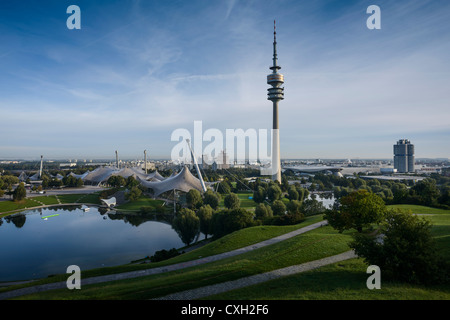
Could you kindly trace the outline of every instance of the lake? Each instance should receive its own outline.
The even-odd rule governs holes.
[[[86,213],[80,205],[69,207],[55,207],[30,210],[11,216],[0,218],[0,282],[41,278],[49,275],[65,273],[69,265],[78,265],[82,271],[88,269],[125,264],[138,259],[153,255],[158,250],[184,247],[183,243],[178,235],[169,223],[128,215],[107,213],[103,208],[91,207]],[[44,216],[57,215],[43,219]]]

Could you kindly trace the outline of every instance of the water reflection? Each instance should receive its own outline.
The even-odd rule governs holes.
[[[22,228],[24,225],[26,221],[26,216],[23,214],[17,214],[19,215],[7,216],[3,219],[8,223],[11,223],[15,225],[16,228]],[[0,226],[1,226],[3,222],[1,218],[0,219]]]
[[[0,273],[0,281],[24,280],[45,277],[51,274],[58,274],[65,273],[67,266],[74,264],[84,270],[107,266],[113,266],[127,263],[152,255],[157,251],[164,249],[180,248],[184,245],[177,233],[171,228],[171,215],[147,214],[135,214],[129,215],[96,207],[90,207],[90,211],[85,211],[79,206],[60,206],[23,211],[22,213],[0,218],[0,241],[3,245],[0,250],[2,266]]]

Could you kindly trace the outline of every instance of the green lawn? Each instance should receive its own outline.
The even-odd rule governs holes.
[[[17,210],[39,206],[40,204],[27,198],[18,202],[14,201],[8,201],[10,200],[0,202],[0,212],[6,212],[10,211]]]
[[[28,199],[32,199],[43,203],[46,205],[49,205],[58,204],[58,200],[57,200],[56,196],[52,195],[53,196],[39,196],[30,198]]]
[[[406,210],[410,210],[415,214],[450,214],[450,210],[441,209],[418,205],[397,204],[395,205],[390,205],[386,207],[391,208],[398,208]]]
[[[165,201],[161,200],[158,200],[150,198],[146,196],[141,196],[138,200],[125,203],[115,207],[115,208],[119,210],[134,211],[139,211],[141,207],[151,207],[156,208],[163,205]]]
[[[382,280],[381,290],[368,290],[365,284],[368,276],[366,272],[367,266],[362,259],[352,259],[347,261],[337,263],[304,273],[275,280],[261,284],[209,297],[206,299],[245,299],[252,300],[265,299],[269,300],[274,299],[284,300],[295,299],[302,300],[309,299],[314,300],[331,299],[350,300],[354,299],[359,300],[402,300],[415,299],[424,300],[428,299],[445,300],[450,300],[450,285],[438,285],[429,287],[391,282]],[[414,205],[395,205],[389,207],[397,207],[405,209],[410,209],[413,213],[424,214],[424,218],[430,219],[433,225],[431,231],[440,253],[446,260],[450,262],[450,210],[446,210]]]
[[[450,287],[437,285],[432,287],[426,287],[418,285],[413,285],[384,281],[381,275],[381,289],[368,290],[366,282],[369,275],[366,272],[367,266],[362,259],[351,259],[322,267],[311,271],[270,281],[260,284],[231,291],[218,295],[214,295],[206,298],[217,300],[221,299],[230,300],[238,300],[242,299],[251,300],[337,300],[428,300],[432,299],[437,300],[450,300]]]
[[[59,205],[58,198],[62,204],[73,203],[81,203],[100,204],[99,195],[98,193],[93,193],[91,194],[70,194],[54,196],[55,195],[48,196],[44,195],[42,196],[30,197],[23,200],[19,202],[9,201],[0,201],[0,214],[3,212],[7,212],[17,210],[21,210],[35,207],[42,206],[41,202],[45,205]]]
[[[348,242],[351,238],[349,233],[340,234],[330,227],[323,227],[275,244],[233,257],[227,258],[219,261],[168,273],[93,285],[86,285],[80,290],[56,290],[52,292],[45,292],[19,298],[23,299],[51,299],[56,297],[60,299],[149,299],[170,293],[240,278],[292,265],[319,259],[344,252],[348,250]]]

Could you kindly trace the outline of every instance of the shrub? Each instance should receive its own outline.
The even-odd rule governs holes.
[[[288,214],[280,215],[269,218],[264,220],[264,224],[269,225],[279,225],[277,226],[286,225],[294,225],[303,222],[305,219],[303,214],[301,213],[296,213],[292,214],[290,213]]]
[[[150,257],[150,261],[153,262],[157,262],[169,259],[176,256],[180,255],[180,254],[177,249],[173,248],[169,250],[168,251],[164,249],[159,251],[156,251],[154,255]]]

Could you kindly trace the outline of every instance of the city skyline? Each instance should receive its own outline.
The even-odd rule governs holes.
[[[149,158],[170,158],[172,132],[179,127],[193,131],[194,121],[201,120],[205,129],[269,129],[272,124],[272,105],[267,103],[266,74],[272,58],[273,20],[277,21],[278,52],[284,69],[286,97],[279,110],[281,159],[310,158],[392,158],[392,144],[402,138],[415,142],[416,158],[450,158],[450,100],[447,87],[450,79],[450,67],[447,60],[450,49],[450,33],[446,26],[450,16],[450,4],[434,1],[410,1],[403,3],[384,1],[351,1],[344,3],[323,0],[310,3],[294,1],[163,1],[74,1],[0,3],[0,71],[0,113],[2,117],[0,151],[0,159],[31,158],[63,159],[74,158],[113,158],[116,149],[123,158],[143,158],[143,151],[147,150]],[[366,25],[368,6],[373,4],[381,7],[381,30],[369,30]],[[66,8],[74,4],[81,8],[81,30],[68,30]]]

